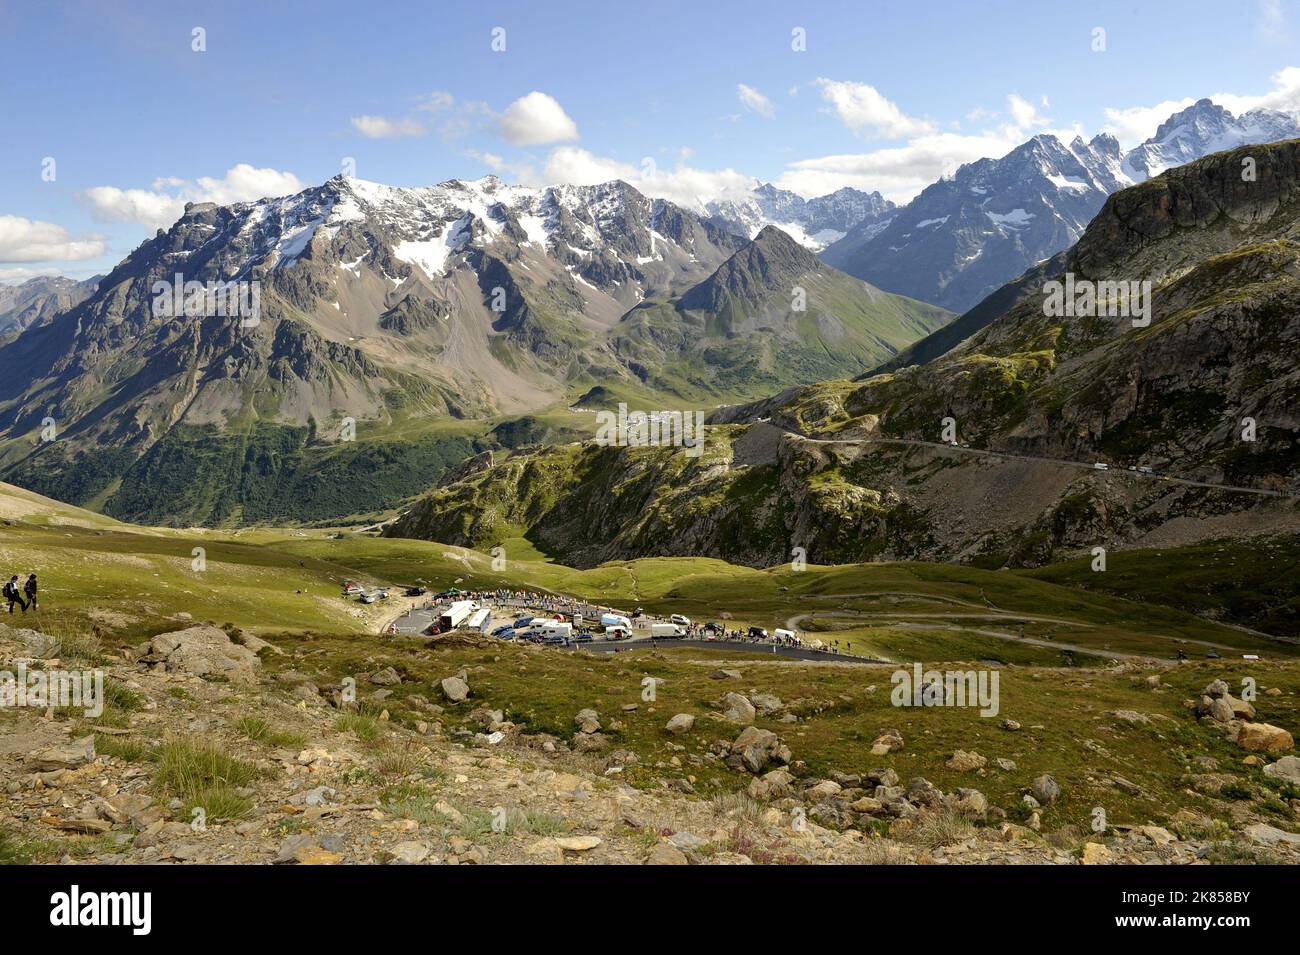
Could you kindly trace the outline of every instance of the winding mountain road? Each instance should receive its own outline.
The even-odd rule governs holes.
[[[1197,481],[1160,474],[1131,470],[1118,466],[1099,469],[1092,463],[1034,455],[992,451],[941,442],[934,442],[915,439],[891,438],[825,439],[813,438],[788,430],[784,433],[805,441],[822,444],[885,444],[908,445],[969,454],[994,459],[1023,460],[1076,468],[1098,474],[1118,474],[1185,486],[1295,500],[1300,500],[1300,494],[1257,488]]]

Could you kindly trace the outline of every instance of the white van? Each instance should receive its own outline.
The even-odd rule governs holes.
[[[572,623],[553,620],[548,620],[539,625],[535,625],[529,629],[528,635],[539,637],[544,641],[549,642],[558,642],[572,638]]]
[[[686,636],[685,627],[676,623],[656,623],[651,625],[651,636],[654,638],[678,638]]]
[[[671,623],[685,627],[689,626],[691,622],[689,618],[680,614],[672,614],[669,619]]]
[[[784,640],[792,642],[798,642],[798,634],[793,631],[786,629],[777,628],[773,632],[774,638],[779,641]]]

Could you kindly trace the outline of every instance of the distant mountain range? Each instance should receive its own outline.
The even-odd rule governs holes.
[[[1037,262],[1065,249],[1079,237],[1112,192],[1208,154],[1250,143],[1263,143],[1300,136],[1300,119],[1295,114],[1259,109],[1237,116],[1205,98],[1168,118],[1151,138],[1125,153],[1112,135],[1097,135],[1089,143],[1077,138],[1067,145],[1051,134],[1038,135],[999,159],[982,159],[927,187],[911,203],[896,211],[883,230],[870,223],[856,227],[820,252],[824,261],[882,288],[962,313]]]
[[[83,301],[93,293],[103,276],[97,276],[81,281],[59,276],[39,276],[15,285],[0,285],[0,337],[15,330],[21,331],[33,325],[42,324]]]
[[[852,232],[859,235],[874,235],[887,226],[897,207],[878,192],[867,193],[847,186],[830,194],[806,200],[796,194],[769,184],[760,184],[747,196],[738,199],[716,200],[702,204],[702,210],[712,222],[734,233],[752,238],[767,226],[775,226],[812,251],[819,252]]]
[[[177,222],[130,253],[89,298],[0,347],[0,469],[9,480],[70,502],[96,504],[118,517],[205,523],[290,516],[327,518],[394,504],[435,480],[444,467],[492,442],[482,427],[452,425],[538,411],[591,393],[636,394],[679,404],[751,399],[783,386],[867,370],[953,317],[942,309],[902,299],[835,271],[774,228],[750,241],[666,200],[649,198],[624,182],[527,190],[493,178],[403,189],[341,176],[293,196],[225,206],[190,204]],[[158,285],[257,283],[259,312],[255,320],[158,308]],[[316,467],[360,468],[367,480],[319,481]],[[363,446],[338,441],[347,418],[370,443]],[[40,441],[46,417],[58,422],[59,441]],[[392,482],[365,471],[379,458]],[[848,196],[839,215],[859,215]]]
[[[536,412],[575,404],[586,409],[629,398],[684,408],[740,402],[829,378],[853,378],[936,359],[1005,313],[1029,288],[1018,277],[1071,246],[1114,193],[1151,173],[1223,145],[1300,134],[1294,116],[1259,109],[1238,117],[1204,99],[1170,118],[1149,141],[1126,153],[1108,134],[1064,144],[1052,135],[1038,135],[1001,158],[970,163],[899,209],[877,194],[847,188],[810,201],[766,183],[741,196],[688,208],[643,194],[625,182],[537,189],[511,186],[493,177],[411,189],[340,177],[288,197],[224,206],[191,203],[176,223],[140,245],[106,277],[82,283],[42,279],[0,291],[0,436],[0,477],[55,497],[132,519],[202,523],[283,519],[328,520],[394,506],[432,484],[447,467],[488,448],[552,440],[558,432]],[[159,311],[156,288],[180,283],[255,283],[260,309],[254,321]],[[57,422],[58,441],[41,441],[49,418]],[[339,438],[349,421],[359,429],[357,443]],[[950,310],[981,303],[954,321]]]

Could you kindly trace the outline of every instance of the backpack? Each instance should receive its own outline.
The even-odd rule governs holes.
[[[3,591],[4,598],[15,598],[18,594],[18,589],[13,580],[5,583]]]

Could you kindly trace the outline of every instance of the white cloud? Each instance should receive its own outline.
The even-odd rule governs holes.
[[[1025,129],[1039,129],[1051,122],[1038,111],[1038,107],[1017,94],[1013,93],[1007,96],[1008,110],[1016,126]]]
[[[776,184],[806,197],[822,195],[846,186],[869,191],[879,191],[894,202],[905,203],[933,182],[956,171],[961,165],[983,158],[1001,157],[1036,133],[1051,133],[1068,141],[1083,131],[1078,125],[1060,129],[1050,128],[1051,120],[1041,111],[1049,107],[1047,96],[1040,96],[1037,104],[1014,92],[1007,96],[1005,113],[977,107],[967,114],[968,121],[989,123],[988,129],[966,134],[956,130],[942,131],[928,122],[907,117],[893,104],[868,85],[836,82],[819,79],[825,99],[830,100],[850,128],[875,129],[887,135],[905,135],[905,144],[862,153],[842,154],[804,159],[789,164]]]
[[[1116,137],[1124,148],[1131,148],[1154,134],[1160,123],[1164,122],[1171,115],[1193,104],[1195,100],[1190,98],[1175,100],[1167,100],[1148,107],[1107,108],[1103,111],[1107,118],[1107,123],[1102,128]]]
[[[671,170],[662,169],[652,162],[646,161],[638,165],[598,156],[580,147],[562,146],[552,150],[540,172],[524,167],[515,169],[520,173],[520,182],[538,187],[557,184],[594,185],[617,179],[627,182],[648,196],[667,199],[688,208],[697,208],[706,201],[745,194],[758,183],[754,178],[730,168],[715,171],[698,169],[679,163]]]
[[[1237,114],[1260,108],[1292,112],[1300,111],[1300,67],[1285,67],[1270,78],[1275,88],[1261,95],[1236,95],[1229,93],[1217,93],[1210,97],[1214,102]]]
[[[977,135],[966,135],[944,132],[914,138],[905,145],[859,154],[843,154],[800,160],[789,165],[775,184],[808,197],[822,195],[848,185],[866,191],[878,190],[895,202],[906,202],[935,180],[953,173],[960,165],[985,157],[1001,157],[1023,141],[1018,130],[1005,129]]]
[[[427,131],[423,124],[409,117],[395,120],[375,115],[362,115],[349,118],[352,126],[366,138],[377,139],[395,138],[407,136],[424,136]]]
[[[1275,44],[1284,44],[1290,41],[1289,25],[1280,0],[1259,0],[1258,7],[1258,15],[1255,26],[1257,37],[1263,42]]]
[[[434,91],[418,97],[412,112],[405,116],[396,118],[367,114],[349,118],[351,125],[366,138],[381,139],[424,136],[430,131],[424,121],[414,114],[421,113],[430,117],[453,112],[458,104],[455,97],[447,91]],[[463,108],[473,112],[480,104],[466,103]],[[451,120],[444,120],[443,129],[447,128]]]
[[[421,111],[435,113],[449,111],[454,107],[456,102],[455,98],[451,93],[444,91],[435,91],[420,98],[416,108]]]
[[[892,139],[926,134],[933,130],[933,124],[908,116],[897,106],[868,84],[819,78],[816,83],[821,87],[822,97],[850,130],[857,134],[870,134]]]
[[[80,197],[90,205],[92,216],[99,222],[134,222],[153,228],[162,228],[170,225],[182,214],[186,202],[212,202],[222,205],[296,193],[305,187],[293,173],[241,163],[228,170],[223,178],[201,177],[193,181],[167,177],[156,179],[150,189],[123,189],[111,186],[97,186],[85,190]]]
[[[537,185],[563,184],[592,185],[619,179],[631,182],[640,178],[640,171],[638,167],[607,158],[597,156],[587,150],[577,147],[560,147],[553,150],[548,158]]]
[[[8,215],[0,215],[0,263],[25,263],[55,261],[79,261],[98,257],[106,252],[107,244],[104,237],[96,235],[74,238],[60,225]]]
[[[1125,148],[1130,148],[1154,135],[1159,125],[1173,114],[1193,104],[1196,100],[1190,97],[1176,100],[1168,100],[1149,106],[1104,109],[1107,122],[1102,129],[1115,135]],[[1285,67],[1270,78],[1274,88],[1262,94],[1246,95],[1222,92],[1212,94],[1207,98],[1237,115],[1256,109],[1267,109],[1288,112],[1300,112],[1300,67]]]
[[[499,119],[499,130],[505,139],[515,145],[540,145],[579,139],[576,124],[553,97],[538,91],[533,91],[511,103]]]
[[[775,117],[775,111],[772,103],[767,97],[757,90],[741,82],[737,87],[737,94],[740,102],[747,109],[769,119]]]

